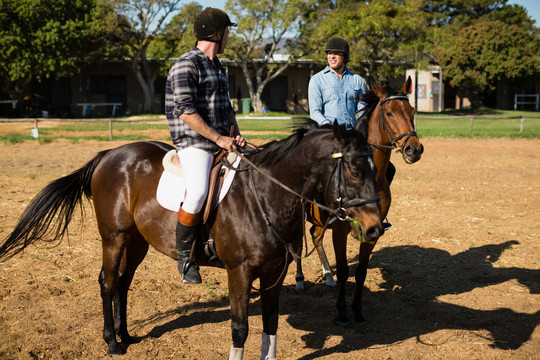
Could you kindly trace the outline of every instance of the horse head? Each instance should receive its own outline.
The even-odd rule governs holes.
[[[356,239],[374,243],[383,233],[381,219],[378,191],[375,179],[376,169],[371,156],[373,152],[366,138],[359,132],[355,130],[348,130],[334,122],[333,131],[338,143],[337,147],[332,155],[334,164],[326,182],[324,193],[327,204],[333,208],[338,209],[336,215],[338,219],[349,222],[352,230],[351,235]]]
[[[402,153],[404,161],[410,164],[417,162],[421,157],[424,150],[415,130],[414,117],[416,111],[410,104],[407,95],[411,93],[412,89],[412,82],[410,76],[398,91],[387,87],[384,88],[375,83],[371,83],[371,89],[378,99],[378,103],[371,113],[369,124],[369,131],[375,131],[380,133],[375,137],[381,139],[382,144],[373,144],[392,148],[396,151]],[[378,118],[378,126],[372,126]]]

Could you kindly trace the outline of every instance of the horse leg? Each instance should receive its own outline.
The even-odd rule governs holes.
[[[279,298],[283,280],[283,278],[279,279],[277,278],[276,274],[281,274],[281,271],[272,271],[270,276],[261,277],[260,285],[261,297],[263,328],[261,354],[260,360],[276,360],[277,336],[277,331],[279,315]]]
[[[326,286],[333,288],[337,287],[336,283],[333,277],[333,272],[330,265],[328,260],[323,246],[322,241],[317,241],[323,233],[323,228],[313,225],[310,230],[311,236],[321,262],[323,275],[325,276],[326,280]],[[295,290],[298,292],[304,292],[304,277],[302,269],[301,258],[297,263],[297,269]]]
[[[355,278],[356,286],[352,304],[352,309],[354,313],[354,322],[364,322],[366,321],[362,314],[362,306],[361,302],[363,287],[366,278],[368,265],[371,254],[375,244],[365,243],[360,244],[359,259],[359,263],[357,268],[355,272]]]
[[[295,290],[298,292],[303,292],[305,291],[304,284],[304,277],[302,267],[301,259],[298,259],[297,264],[297,270],[295,280],[296,281]]]
[[[337,286],[333,276],[333,272],[330,265],[323,246],[322,241],[321,241],[317,244],[316,248],[321,262],[323,275],[325,276],[326,280],[326,286],[333,288],[336,288]]]
[[[296,282],[295,289],[298,292],[303,292],[305,291],[304,282],[305,279],[302,268],[302,259],[300,258],[296,261],[297,267],[297,271],[295,279]],[[316,237],[317,230],[318,228],[320,232],[320,228],[315,225],[312,225],[310,229],[310,233],[312,237],[313,242]]]
[[[228,276],[229,298],[231,310],[231,322],[232,338],[233,342],[231,346],[229,360],[243,360],[243,355],[244,345],[247,338],[249,329],[248,320],[248,316],[249,296],[251,288],[252,280],[246,265],[241,265],[233,269],[228,269]]]
[[[129,344],[138,342],[129,335],[127,328],[127,297],[130,285],[138,265],[142,262],[147,253],[149,245],[139,233],[137,237],[133,236],[131,240],[126,246],[120,267],[119,275],[114,300],[114,327],[116,332],[119,336],[123,344]]]
[[[103,338],[108,346],[108,353],[112,355],[119,355],[125,353],[116,340],[116,333],[114,325],[113,304],[114,298],[117,293],[118,278],[118,274],[125,247],[125,243],[123,234],[116,234],[107,239],[102,236],[103,240],[103,252],[102,269],[100,273],[99,279],[103,308],[104,323]]]
[[[349,274],[349,270],[346,251],[347,245],[347,236],[350,229],[347,223],[336,223],[332,230],[332,236],[336,260],[336,270],[338,289],[338,299],[336,305],[337,313],[336,322],[339,326],[348,327],[350,323],[346,313],[346,301],[345,297],[346,293],[346,285]]]

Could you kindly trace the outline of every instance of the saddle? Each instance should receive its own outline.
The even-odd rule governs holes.
[[[210,174],[209,187],[208,192],[207,199],[203,208],[203,224],[207,224],[208,220],[210,216],[216,208],[218,202],[220,190],[223,184],[225,172],[225,170],[222,166],[222,158],[227,154],[227,150],[221,149],[218,154],[218,155],[214,157],[214,160]]]
[[[228,170],[227,168],[223,168],[223,158],[226,157],[229,163],[235,163],[236,154],[228,152],[222,148],[214,158],[209,177],[209,185],[207,198],[203,206],[202,212],[202,224],[199,236],[197,236],[197,240],[193,242],[192,255],[196,251],[196,247],[201,248],[207,257],[209,265],[219,267],[224,267],[217,256],[214,241],[210,236],[209,230],[213,222],[217,207],[220,200],[220,195]],[[176,175],[182,175],[179,159],[175,151],[172,151],[164,157],[164,166],[172,172],[178,171]],[[173,168],[167,165],[170,164],[175,167]]]

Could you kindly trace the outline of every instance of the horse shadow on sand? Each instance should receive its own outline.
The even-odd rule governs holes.
[[[540,321],[540,310],[533,314],[520,313],[507,308],[498,308],[494,310],[481,310],[453,304],[438,300],[439,296],[464,294],[472,290],[502,283],[511,280],[517,280],[522,290],[535,294],[540,293],[540,271],[520,268],[498,268],[493,266],[505,249],[518,244],[517,240],[503,243],[476,247],[454,255],[439,249],[408,246],[387,247],[373,253],[369,268],[380,268],[383,280],[379,285],[380,290],[372,292],[364,287],[363,302],[363,313],[367,320],[365,324],[351,323],[351,328],[342,328],[334,324],[333,315],[337,293],[323,284],[306,283],[306,292],[301,294],[295,292],[294,285],[283,286],[280,301],[280,315],[294,328],[309,332],[301,337],[306,347],[315,351],[299,359],[312,359],[323,358],[327,355],[361,350],[374,346],[382,346],[413,338],[422,343],[429,344],[422,336],[444,329],[468,330],[480,337],[485,329],[492,335],[488,337],[492,347],[502,349],[517,349],[530,339],[531,335]],[[188,303],[170,311],[159,313],[133,323],[136,326],[156,324],[147,334],[138,339],[158,338],[168,332],[203,324],[230,321],[230,312],[227,298],[207,301]],[[249,313],[250,317],[261,315],[258,291],[253,291]],[[347,286],[347,302],[350,303],[354,287],[354,277],[350,277]],[[341,336],[341,343],[328,347],[326,341],[329,336]],[[350,265],[350,273],[354,274],[354,265]],[[350,261],[357,264],[357,258]]]
[[[467,330],[482,338],[486,330],[492,335],[487,337],[492,347],[502,349],[517,349],[530,339],[531,335],[540,321],[540,310],[532,314],[517,312],[507,308],[498,308],[494,310],[479,310],[438,300],[438,296],[451,295],[470,301],[466,296],[458,296],[472,290],[502,283],[511,280],[517,280],[519,291],[528,291],[532,294],[540,294],[540,271],[520,268],[498,268],[493,266],[505,249],[518,244],[517,240],[471,248],[455,255],[439,249],[414,246],[401,246],[384,248],[374,253],[369,264],[370,268],[381,268],[382,282],[378,284],[381,290],[372,292],[364,287],[363,300],[363,313],[367,320],[365,324],[352,324],[350,329],[341,329],[334,325],[330,309],[316,308],[322,313],[313,313],[313,303],[319,295],[311,296],[308,288],[306,297],[298,296],[299,303],[293,307],[299,311],[290,315],[287,320],[291,326],[308,331],[302,338],[306,347],[316,351],[300,359],[314,359],[341,352],[345,353],[379,345],[386,345],[416,337],[418,342],[429,343],[421,337],[442,329]],[[329,335],[343,336],[341,343],[332,347],[325,347],[325,341]],[[322,322],[317,326],[305,319],[316,315]],[[348,282],[348,293],[352,295],[354,276]]]

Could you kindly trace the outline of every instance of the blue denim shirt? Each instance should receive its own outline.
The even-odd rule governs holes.
[[[348,128],[352,128],[360,114],[355,116],[356,112],[363,108],[364,104],[359,101],[360,95],[367,91],[366,84],[362,77],[346,69],[345,70],[340,81],[339,77],[328,66],[312,77],[309,82],[308,97],[310,113],[310,117],[321,125],[331,123],[337,120],[340,125],[344,125]]]

